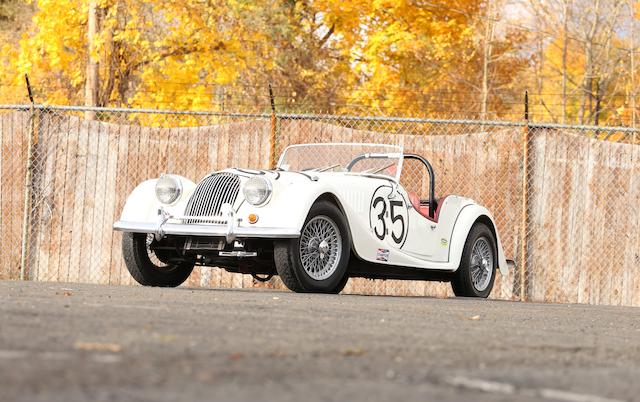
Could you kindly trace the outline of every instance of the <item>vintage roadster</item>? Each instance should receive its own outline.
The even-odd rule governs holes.
[[[178,286],[186,280],[196,265],[219,267],[229,271],[251,274],[261,281],[278,274],[288,289],[298,292],[338,293],[343,289],[349,277],[450,281],[455,294],[460,296],[487,297],[492,290],[497,267],[503,274],[508,270],[507,263],[493,217],[487,209],[468,198],[452,195],[436,199],[434,171],[429,161],[419,155],[404,153],[402,147],[390,145],[337,143],[295,145],[285,148],[275,170],[255,170],[231,168],[208,174],[197,184],[184,177],[168,174],[143,182],[132,191],[114,228],[123,232],[122,249],[127,268],[136,281],[146,286]],[[425,198],[402,185],[403,165],[410,161],[424,168],[422,189],[427,193]]]

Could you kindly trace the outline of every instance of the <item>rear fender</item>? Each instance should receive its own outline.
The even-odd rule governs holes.
[[[477,204],[471,204],[462,208],[456,220],[452,236],[450,247],[450,262],[454,267],[459,267],[461,260],[464,247],[470,231],[474,224],[479,223],[485,223],[493,233],[495,237],[498,255],[498,267],[502,275],[508,274],[508,265],[496,226],[493,217],[487,209]]]

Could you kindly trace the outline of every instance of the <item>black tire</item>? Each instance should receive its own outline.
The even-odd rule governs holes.
[[[321,279],[315,279],[309,275],[303,266],[300,254],[300,245],[301,239],[284,240],[276,242],[274,249],[276,271],[284,283],[291,291],[298,292],[339,293],[344,287],[348,281],[347,270],[350,254],[350,237],[348,225],[345,217],[336,205],[328,201],[318,201],[311,208],[303,226],[302,234],[310,221],[317,217],[327,218],[336,225],[340,235],[341,247],[337,265],[329,277]]]
[[[293,264],[290,260],[291,255],[289,251],[290,245],[290,241],[277,241],[274,246],[274,260],[277,273],[282,281],[288,289],[294,292],[301,293],[305,291],[295,275],[292,268]]]
[[[497,264],[497,252],[496,241],[492,232],[484,223],[477,223],[472,227],[465,243],[459,268],[454,274],[451,283],[455,296],[485,298],[489,296],[494,284]],[[473,282],[472,273],[472,254],[474,246],[480,239],[485,239],[490,246],[492,258],[491,277],[487,286],[483,290],[478,290]]]
[[[177,264],[169,264],[164,267],[158,266],[150,259],[147,247],[147,234],[143,233],[123,233],[122,246],[122,253],[128,270],[134,279],[140,284],[144,286],[169,287],[176,287],[183,283],[189,276],[193,270],[194,264],[187,261]],[[165,258],[158,258],[162,260]]]
[[[330,293],[337,294],[338,294],[342,292],[348,282],[349,278],[349,274],[345,274],[342,280],[334,290],[334,291]]]

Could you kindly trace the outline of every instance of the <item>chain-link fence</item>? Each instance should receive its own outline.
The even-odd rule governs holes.
[[[507,257],[516,260],[516,270],[497,278],[492,297],[519,300],[634,305],[640,304],[640,130],[527,124],[523,122],[495,122],[290,114],[176,112],[68,107],[0,106],[0,194],[1,216],[0,278],[123,284],[132,284],[120,253],[121,234],[112,230],[129,193],[142,181],[170,171],[197,181],[212,170],[228,167],[268,168],[287,145],[316,142],[361,142],[399,144],[407,151],[427,157],[435,168],[436,197],[455,194],[471,197],[493,212]],[[452,293],[447,283],[372,280],[352,278],[346,286],[345,293],[448,296]],[[186,285],[235,287],[282,286],[277,277],[265,285],[254,281],[250,275],[233,274],[212,267],[197,267]],[[407,160],[400,180],[410,192],[426,196],[429,184],[424,166]]]

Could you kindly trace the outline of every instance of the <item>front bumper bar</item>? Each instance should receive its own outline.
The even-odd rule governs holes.
[[[233,227],[230,232],[227,225],[189,224],[165,223],[161,225],[161,235],[213,236],[214,237],[225,237],[229,243],[234,238],[298,238],[300,234],[299,230],[287,228],[271,228],[249,227]],[[122,221],[118,221],[113,226],[114,230],[126,232],[145,233],[149,233],[158,234],[158,225],[153,223]]]
[[[296,238],[300,237],[300,231],[296,229],[284,228],[244,227],[239,227],[240,220],[236,216],[230,205],[224,203],[222,215],[210,217],[190,216],[174,217],[162,208],[158,210],[157,222],[135,222],[118,220],[113,226],[114,230],[126,232],[141,233],[152,233],[158,241],[167,235],[224,237],[229,244],[237,238],[265,238],[269,239]],[[191,219],[213,222],[209,224],[168,222],[172,220],[185,221]]]

